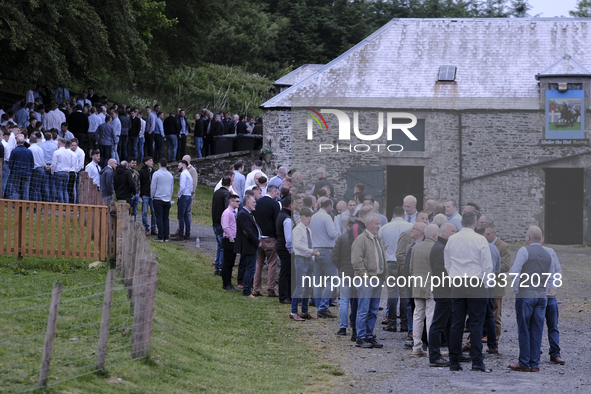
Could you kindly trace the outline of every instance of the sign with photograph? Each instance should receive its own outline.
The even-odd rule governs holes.
[[[584,90],[569,90],[565,92],[560,92],[556,90],[546,90],[545,114],[546,118],[545,139],[585,139],[584,118]]]

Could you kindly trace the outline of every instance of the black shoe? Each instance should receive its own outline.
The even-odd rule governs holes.
[[[397,327],[396,323],[390,322],[387,326],[383,328],[384,331],[395,332],[397,332]]]
[[[217,269],[214,273],[215,276],[221,276],[221,271],[217,271]]]
[[[405,349],[406,348],[408,348],[412,349],[414,345],[414,341],[411,339],[407,339],[404,344]]]
[[[372,344],[374,348],[382,348],[383,346],[384,345],[380,343],[373,337],[369,338],[368,338],[365,340]]]
[[[340,328],[336,334],[336,335],[345,336],[347,335],[346,328]]]
[[[337,306],[337,302],[336,298],[334,298],[330,300],[329,305],[330,306]]]
[[[450,365],[450,371],[463,371],[463,368],[459,365]]]
[[[368,348],[372,348],[373,346],[373,344],[366,339],[364,338],[357,338],[355,346],[357,347]]]
[[[326,310],[324,311],[319,311],[317,312],[317,316],[320,318],[334,318],[338,317],[330,312],[330,310]]]
[[[350,340],[354,342],[356,342],[357,337],[356,334],[356,330],[354,329],[353,328],[352,333]]]
[[[308,306],[316,307],[315,306],[315,305],[314,301],[310,300],[308,304]]]
[[[444,358],[440,358],[432,362],[430,362],[429,366],[432,367],[446,367],[450,366],[450,362]]]
[[[236,292],[241,291],[235,288],[231,285],[229,286],[227,286],[222,289],[229,291],[234,291]]]
[[[400,332],[408,332],[408,327],[403,325],[401,325],[400,330]]]
[[[290,298],[285,299],[278,301],[282,304],[287,304],[291,305],[292,301]]]
[[[462,362],[468,362],[472,361],[472,360],[470,356],[464,355],[463,354],[459,357],[459,361]]]
[[[491,373],[493,369],[487,368],[483,365],[481,366],[472,366],[472,367],[471,371],[475,371],[487,373]]]

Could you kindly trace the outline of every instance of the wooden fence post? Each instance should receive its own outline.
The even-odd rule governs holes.
[[[54,343],[58,314],[59,305],[61,296],[62,286],[61,282],[55,282],[53,288],[48,320],[44,347],[39,377],[39,386],[44,388],[47,384]]]
[[[145,306],[146,305],[145,301],[147,286],[144,284],[147,283],[147,262],[144,260],[139,263],[139,271],[136,271],[137,276],[133,282],[135,287],[133,294],[134,307],[133,312],[132,341],[131,355],[133,359],[141,357],[143,352],[145,323],[146,319]]]
[[[114,284],[115,270],[109,270],[107,276],[103,305],[100,328],[96,368],[100,370],[104,369],[107,349],[111,311]]]
[[[148,354],[150,349],[152,329],[155,307],[155,299],[157,287],[158,263],[155,261],[148,263],[147,287],[145,307],[146,318],[145,327],[144,344],[143,348],[144,356]]]
[[[125,202],[117,202],[116,207],[117,215],[116,248],[117,258],[117,267],[121,268],[124,253],[126,253],[127,246],[129,239],[124,237],[129,237],[128,230],[130,226],[129,211],[129,205]],[[122,272],[126,272],[123,269]]]

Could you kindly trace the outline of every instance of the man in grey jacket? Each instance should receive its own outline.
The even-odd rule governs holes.
[[[166,159],[162,158],[159,161],[159,169],[153,175],[151,183],[151,196],[153,203],[155,216],[158,229],[158,235],[157,242],[169,242],[169,214],[174,185],[174,180],[172,175],[166,168],[168,163]]]

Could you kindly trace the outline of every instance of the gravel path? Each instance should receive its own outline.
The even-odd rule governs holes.
[[[309,338],[318,352],[339,365],[336,379],[340,386],[334,388],[334,393],[408,393],[419,394],[442,393],[491,393],[542,392],[591,393],[591,361],[589,345],[585,339],[591,336],[591,248],[554,246],[563,268],[564,284],[558,294],[560,315],[559,322],[561,353],[566,362],[564,366],[551,364],[549,360],[547,334],[545,328],[542,346],[540,373],[527,373],[510,371],[506,366],[517,361],[519,351],[513,296],[505,296],[503,306],[503,331],[499,343],[499,355],[485,354],[485,364],[494,371],[489,374],[470,371],[471,363],[463,363],[464,372],[450,372],[448,368],[433,368],[428,366],[428,358],[411,358],[411,350],[404,347],[406,334],[383,331],[380,323],[384,316],[386,300],[386,291],[383,296],[375,332],[379,341],[385,345],[382,349],[366,349],[356,348],[349,338],[334,335],[338,329],[338,319],[321,319],[299,323],[293,322],[298,325],[303,338]],[[216,244],[212,228],[208,226],[192,225],[192,240],[178,243],[193,251],[214,256]],[[201,248],[195,248],[195,236],[200,236]],[[171,233],[177,230],[178,222],[171,222]],[[520,246],[511,245],[513,258]],[[285,319],[289,314],[289,306],[285,305]],[[332,307],[333,313],[338,314],[338,308]]]

